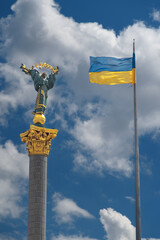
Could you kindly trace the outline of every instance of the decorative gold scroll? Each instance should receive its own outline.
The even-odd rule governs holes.
[[[22,142],[26,143],[29,156],[32,155],[44,155],[48,157],[51,144],[51,140],[55,138],[57,135],[58,130],[56,129],[49,129],[41,127],[33,126],[35,125],[30,125],[30,129],[25,132],[20,134],[21,140]]]

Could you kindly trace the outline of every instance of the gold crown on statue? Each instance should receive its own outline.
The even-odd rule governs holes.
[[[34,64],[35,67],[39,69],[43,68],[43,67],[51,70],[55,73],[58,73],[59,69],[57,66],[54,68],[50,65],[44,62],[43,64],[42,62],[39,64]]]

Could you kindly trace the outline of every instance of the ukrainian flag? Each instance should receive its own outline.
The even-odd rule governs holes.
[[[90,57],[90,61],[89,78],[90,82],[100,84],[110,85],[123,84],[131,83],[134,84],[136,83],[136,79],[135,68],[136,70],[135,63],[135,54],[133,54],[133,57],[129,58],[123,58],[103,57]]]

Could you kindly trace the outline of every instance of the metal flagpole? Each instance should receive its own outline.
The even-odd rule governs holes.
[[[135,81],[134,88],[134,121],[135,139],[135,187],[136,205],[136,240],[141,240],[141,220],[140,203],[140,181],[139,164],[139,154],[138,139],[137,122],[137,105],[136,88],[136,83]],[[133,52],[134,56],[132,57],[135,57],[135,40],[133,40]],[[136,73],[134,69],[134,79],[136,79]]]

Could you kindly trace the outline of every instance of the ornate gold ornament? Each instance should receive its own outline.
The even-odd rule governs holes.
[[[53,71],[53,73],[57,74],[59,71],[59,69],[57,65],[54,69],[51,65],[50,65],[44,62],[43,64],[42,62],[39,64],[33,64],[35,65],[30,68],[27,68],[25,64],[22,64],[20,68],[22,68],[25,73],[29,75],[30,75],[29,69],[30,70],[34,68],[34,66],[39,69],[42,69],[43,67],[47,69],[51,69],[49,70]]]
[[[49,129],[41,127],[33,126],[35,125],[30,125],[30,129],[25,132],[20,134],[21,140],[22,142],[26,143],[29,156],[32,155],[44,155],[48,157],[51,144],[51,140],[55,138],[57,135],[58,130],[56,129]]]
[[[46,119],[44,115],[45,114],[35,114],[33,120],[34,125],[35,124],[39,123],[43,125],[45,123]]]
[[[55,73],[58,73],[59,69],[58,67],[53,68],[52,66],[44,62],[43,64],[42,62],[39,64],[34,64],[35,67],[40,69],[44,67],[51,70]]]

